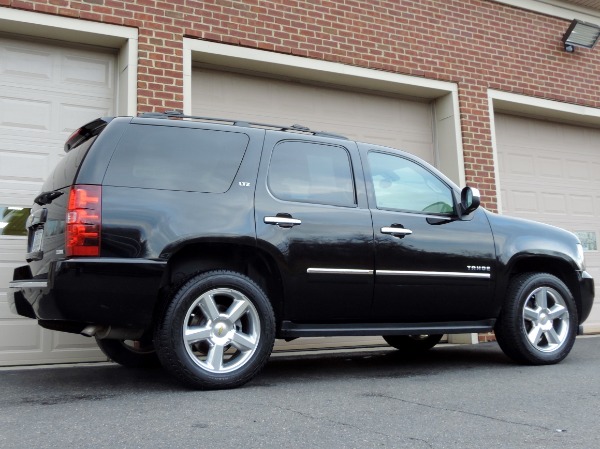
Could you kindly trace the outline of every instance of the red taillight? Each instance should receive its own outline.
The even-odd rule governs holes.
[[[101,218],[101,186],[89,185],[74,185],[70,192],[66,221],[66,256],[98,256],[100,252]]]

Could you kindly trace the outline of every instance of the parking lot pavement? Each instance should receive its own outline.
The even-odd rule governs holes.
[[[183,389],[161,370],[150,371],[128,370],[112,364],[53,368],[0,370],[0,447],[5,448],[243,448],[533,448],[600,448],[600,362],[600,337],[579,337],[569,358],[559,365],[540,367],[517,366],[506,358],[495,343],[466,346],[440,345],[425,355],[410,359],[402,358],[396,350],[273,357],[263,373],[242,389],[206,392]]]

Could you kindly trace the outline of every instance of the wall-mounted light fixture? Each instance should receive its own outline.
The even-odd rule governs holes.
[[[581,47],[590,48],[594,47],[600,37],[600,26],[574,19],[565,33],[562,39],[565,51],[572,53],[575,49],[575,47]]]

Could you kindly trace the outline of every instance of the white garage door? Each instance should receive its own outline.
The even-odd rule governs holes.
[[[114,53],[96,49],[69,48],[50,41],[42,42],[0,38],[0,365],[47,363],[99,360],[104,360],[93,340],[80,336],[42,330],[34,320],[18,318],[9,311],[7,303],[7,286],[12,277],[13,268],[24,263],[25,237],[18,235],[22,227],[14,225],[19,221],[18,215],[28,213],[18,209],[31,205],[43,182],[63,154],[63,142],[79,126],[95,118],[112,114],[114,110],[116,58]]]
[[[252,121],[280,125],[300,124],[315,130],[322,130],[341,134],[355,140],[384,145],[411,152],[431,163],[435,162],[433,135],[432,106],[426,103],[373,94],[305,84],[242,74],[197,68],[193,70],[192,93],[192,111],[195,115]],[[299,339],[288,343],[277,342],[275,350],[295,350],[347,346],[386,345],[381,337],[366,338],[362,337],[338,337],[340,338]]]
[[[597,292],[600,279],[600,256],[597,239],[600,235],[600,130],[596,129],[530,119],[500,114],[495,117],[499,162],[502,209],[505,214],[543,222],[567,229],[579,235],[586,248],[585,256],[588,271],[595,278]],[[600,301],[596,300],[591,316],[584,325],[585,332],[600,331]]]
[[[434,163],[434,152],[431,104],[371,94],[303,84],[261,77],[198,68],[193,71],[192,94],[192,110],[195,115],[244,120],[280,125],[300,124],[314,130],[334,132],[355,140],[388,146],[411,152],[429,162]]]

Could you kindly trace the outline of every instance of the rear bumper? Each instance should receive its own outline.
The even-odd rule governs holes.
[[[16,314],[45,321],[58,321],[106,325],[148,329],[151,325],[154,308],[158,299],[158,294],[166,267],[166,262],[137,259],[127,259],[88,258],[57,261],[53,262],[50,268],[47,279],[32,278],[28,265],[15,269],[13,280],[9,285],[8,301],[10,309]]]

